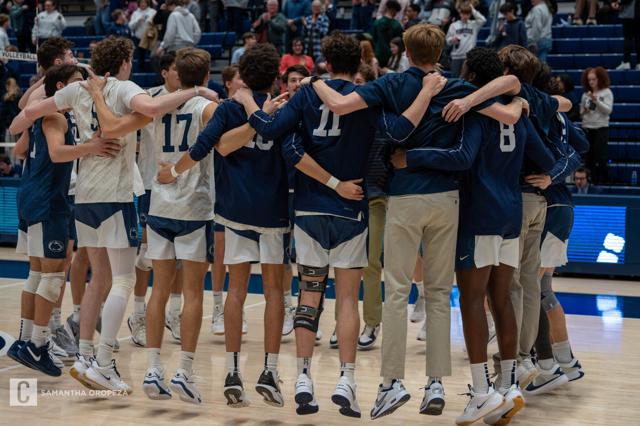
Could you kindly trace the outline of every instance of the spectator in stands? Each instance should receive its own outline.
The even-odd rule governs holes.
[[[595,185],[591,184],[591,173],[589,169],[585,167],[580,167],[574,171],[573,178],[575,185],[571,190],[573,194],[598,194],[602,192],[601,188],[600,188]]]
[[[116,9],[112,14],[112,23],[108,29],[107,34],[119,37],[131,38],[131,31],[127,23],[124,11],[121,9]]]
[[[199,5],[197,0],[185,0],[185,4],[187,9],[191,12],[199,23],[200,23],[201,17],[201,10],[200,5]]]
[[[287,28],[287,19],[283,14],[278,11],[278,0],[267,0],[267,9],[252,25],[254,31],[257,35],[257,41],[260,43],[264,43],[268,42],[274,45],[281,54],[284,50],[284,38]]]
[[[400,3],[396,0],[388,0],[385,5],[385,14],[374,22],[372,34],[375,51],[375,55],[379,63],[383,64],[387,64],[391,55],[389,44],[393,38],[402,36],[403,30],[402,26],[399,21],[395,19],[401,8]]]
[[[531,0],[533,7],[526,16],[525,20],[525,24],[527,31],[528,46],[531,51],[536,54],[541,61],[546,63],[547,56],[552,46],[552,25],[553,17],[545,0]]]
[[[10,141],[15,140],[15,137],[9,135],[6,131],[15,117],[19,114],[20,110],[18,106],[19,101],[22,95],[22,91],[14,78],[8,78],[6,84],[6,92],[3,97],[3,101],[0,105],[0,135],[3,141]]]
[[[432,10],[428,19],[428,23],[439,26],[443,28],[450,23],[451,16],[455,10],[454,0],[434,0],[432,4]]]
[[[44,4],[44,11],[39,13],[37,16],[35,24],[32,31],[32,42],[35,43],[36,41],[40,44],[50,37],[61,37],[63,31],[66,27],[66,21],[62,14],[56,10],[56,7],[53,0],[46,0]]]
[[[588,17],[586,21],[586,25],[596,25],[597,23],[596,17],[598,5],[598,0],[577,0],[573,20],[573,25],[583,25],[583,19],[582,19],[584,11],[585,2],[588,2],[589,6],[588,11]]]
[[[580,121],[580,100],[574,91],[575,87],[572,78],[567,74],[561,74],[555,77],[560,93],[564,97],[568,99],[572,102],[572,109],[566,114],[571,121],[576,122]]]
[[[219,0],[203,0],[201,3],[201,8],[200,27],[203,32],[217,32],[218,28],[219,4]]]
[[[381,70],[381,74],[385,74],[391,72],[403,72],[410,67],[406,55],[403,41],[401,37],[397,37],[391,40],[390,45],[391,57],[390,57],[386,67]]]
[[[161,55],[164,51],[176,51],[181,48],[186,47],[193,47],[199,43],[201,36],[201,31],[198,22],[194,16],[189,10],[183,7],[181,0],[166,0],[167,8],[173,7],[172,11],[168,18],[166,31],[164,37],[157,50],[157,56]]]
[[[408,6],[405,11],[405,20],[404,29],[407,30],[412,26],[417,24],[421,22],[419,16],[421,12],[421,7],[417,4],[413,3]]]
[[[610,88],[610,81],[607,71],[602,67],[588,68],[583,72],[581,82],[584,90],[580,106],[580,114],[582,118],[582,127],[590,143],[590,147],[586,163],[593,172],[593,179],[595,183],[603,183],[608,181],[607,164],[607,148],[609,137],[609,120],[612,112],[614,100],[613,94]]]
[[[623,27],[624,45],[624,50],[623,61],[615,70],[626,70],[631,69],[631,54],[635,43],[637,58],[636,70],[640,70],[640,9],[640,2],[637,0],[628,0],[624,1],[616,1],[611,3],[612,9],[620,11],[618,16],[622,22]]]
[[[7,71],[7,78],[14,78],[17,80],[19,79],[21,74],[20,67],[20,61],[10,60],[4,64]],[[18,52],[18,48],[13,45],[9,45],[5,50],[8,52]]]
[[[409,0],[396,0],[401,8],[390,18],[395,19],[399,22],[402,22],[406,9],[410,2]],[[383,17],[389,15],[387,14],[388,0],[381,0],[378,10],[376,14],[376,19],[380,19]]]
[[[449,28],[446,37],[446,43],[452,46],[451,59],[451,72],[453,77],[459,77],[462,66],[466,58],[468,52],[476,46],[478,33],[486,22],[486,18],[472,6],[470,2],[460,3],[458,10],[460,19],[452,23]],[[471,16],[475,19],[470,20]]]
[[[280,75],[284,74],[289,67],[296,65],[300,65],[305,66],[310,73],[313,72],[314,66],[314,62],[312,58],[304,54],[304,46],[301,38],[293,38],[291,45],[291,49],[292,53],[286,54],[281,58],[280,67]]]
[[[244,31],[244,22],[248,0],[222,0],[225,8],[227,23],[227,31],[235,32],[237,38],[240,38]]]
[[[380,74],[380,67],[379,62],[375,55],[374,51],[373,46],[370,40],[366,38],[360,41],[361,53],[361,63],[366,65],[372,68],[377,79]]]
[[[235,50],[233,53],[231,61],[231,65],[239,64],[240,59],[247,49],[248,49],[257,43],[255,34],[250,32],[246,32],[248,33],[243,34],[242,38],[243,42],[243,46]]]
[[[20,177],[22,172],[22,166],[18,165],[12,165],[10,159],[6,156],[2,156],[0,159],[0,177]]]
[[[320,0],[314,0],[311,5],[312,14],[305,17],[301,17],[301,23],[304,29],[304,37],[307,55],[310,56],[315,60],[321,56],[321,41],[329,32],[329,19],[323,12],[322,8],[323,6]]]
[[[352,14],[350,28],[353,30],[361,30],[366,32],[370,31],[372,20],[372,16],[376,8],[376,0],[352,0]]]
[[[226,67],[222,71],[222,81],[225,88],[226,94],[228,98],[231,98],[236,91],[244,86],[244,84],[239,74],[239,69],[238,65],[231,65]]]
[[[500,12],[504,18],[499,21],[496,37],[493,45],[498,51],[507,45],[514,44],[526,47],[527,45],[527,37],[525,25],[516,15],[517,8],[513,3],[507,2],[500,7]]]
[[[323,7],[324,13],[327,17],[329,21],[329,28],[328,32],[330,33],[336,29],[337,17],[337,12],[336,8],[333,3],[333,0],[322,0]]]
[[[149,6],[149,0],[140,0],[138,3],[138,7],[132,14],[128,24],[132,34],[134,43],[136,47],[136,55],[138,60],[141,73],[146,71],[146,60],[149,50],[140,46],[140,41],[145,38],[145,34],[148,30],[149,25],[152,25],[153,19],[157,11]]]
[[[4,14],[0,14],[0,50],[5,50],[10,44],[8,35],[7,31],[10,25],[10,19],[8,15]]]
[[[293,40],[294,38],[301,37],[303,28],[302,29],[301,18],[304,16],[309,16],[311,13],[311,0],[287,0],[284,5],[282,11],[287,19],[288,30],[286,36],[288,40]]]
[[[15,4],[12,8],[11,16],[13,29],[16,33],[18,47],[19,51],[24,52],[28,51],[35,53],[35,45],[32,40],[32,29],[34,25],[36,13],[36,4],[35,0],[15,0]]]

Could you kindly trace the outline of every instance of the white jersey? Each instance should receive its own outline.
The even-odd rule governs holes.
[[[92,156],[82,157],[79,162],[76,189],[76,204],[109,202],[124,203],[133,201],[134,183],[139,174],[135,161],[136,149],[136,133],[132,132],[117,141],[122,145],[122,149],[115,158]],[[82,144],[90,139],[98,128],[98,122],[93,100],[87,91],[80,86],[79,82],[75,82],[54,93],[55,104],[59,110],[73,109],[74,115]],[[133,97],[146,92],[132,81],[121,81],[110,77],[103,91],[106,104],[116,115],[124,115],[132,112],[130,105]]]
[[[181,175],[174,183],[165,185],[153,181],[150,204],[149,215],[172,219],[197,221],[212,220],[214,216],[212,195],[213,167],[213,156],[209,155],[189,170]],[[212,102],[202,97],[196,97],[191,99],[171,113],[154,119],[156,159],[165,162],[176,163],[188,150],[195,142],[199,133],[203,130],[202,117],[204,110]]]
[[[157,161],[155,157],[155,125],[153,121],[140,130],[140,135],[138,157],[137,164],[140,170],[145,190],[152,190],[152,184],[155,178],[157,166]],[[147,92],[151,97],[161,96],[170,92],[162,85],[148,89]]]

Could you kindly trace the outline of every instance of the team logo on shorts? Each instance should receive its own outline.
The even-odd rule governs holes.
[[[137,233],[137,229],[135,227],[131,227],[129,231],[129,235],[130,239],[137,239],[138,237]]]
[[[64,245],[61,241],[57,240],[53,240],[48,243],[48,248],[51,252],[55,253],[59,253],[63,251],[64,249]]]

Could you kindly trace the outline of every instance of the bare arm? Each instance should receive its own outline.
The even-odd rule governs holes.
[[[499,103],[495,103],[490,106],[479,111],[478,112],[495,120],[508,125],[515,125],[521,116],[523,109],[523,103],[519,99],[515,99],[508,105],[504,105]]]
[[[159,183],[163,184],[167,184],[175,182],[177,178],[172,175],[171,170],[174,165],[170,163],[159,161],[158,166],[157,176],[156,178]],[[194,167],[197,163],[197,161],[193,160],[188,152],[186,152],[175,165],[175,171],[179,175],[189,170]]]
[[[572,102],[568,99],[562,96],[556,95],[552,96],[558,101],[559,104],[557,113],[558,112],[567,112],[571,110],[572,106]]]
[[[507,75],[496,79],[463,98],[452,101],[443,109],[442,115],[447,122],[454,122],[460,119],[460,117],[474,107],[494,97],[505,94],[510,95],[516,95],[520,92],[521,88],[519,80],[514,75]]]
[[[328,185],[333,176],[323,168],[310,156],[306,153],[304,153],[301,159],[295,166],[300,171],[321,183],[325,185]],[[353,200],[362,200],[364,196],[362,188],[359,184],[364,180],[362,179],[354,179],[356,180],[343,181],[339,181],[334,189],[341,197]]]
[[[222,156],[226,156],[234,152],[244,146],[250,141],[251,141],[256,133],[255,129],[248,124],[250,123],[245,123],[245,124],[224,133],[217,144],[215,146],[216,151]]]
[[[14,148],[14,152],[17,157],[21,159],[24,159],[28,150],[29,146],[29,139],[28,134],[27,132],[23,132],[17,142]]]
[[[153,97],[145,93],[133,97],[130,105],[133,110],[149,117],[156,117],[167,113],[174,110],[187,101],[196,95],[200,95],[212,101],[218,101],[218,95],[213,91],[205,87],[197,87],[178,91],[161,96]]]
[[[30,105],[14,118],[9,129],[11,135],[15,135],[24,131],[31,127],[34,121],[41,117],[54,114],[58,110],[53,96],[40,102]]]
[[[423,79],[423,87],[414,101],[402,114],[406,118],[416,127],[419,124],[427,110],[433,96],[437,95],[442,89],[448,80],[438,74],[428,74]]]
[[[44,77],[38,80],[38,81],[28,88],[28,89],[21,98],[18,103],[18,106],[21,110],[25,108],[27,105],[31,95],[39,88],[43,86],[44,82]]]
[[[333,112],[339,115],[344,115],[359,110],[367,108],[366,102],[356,92],[352,92],[345,96],[342,95],[330,87],[323,80],[319,80],[313,83],[313,87],[316,92],[324,104]]]

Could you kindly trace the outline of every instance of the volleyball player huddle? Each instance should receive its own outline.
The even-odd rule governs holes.
[[[360,46],[354,38],[336,32],[322,41],[322,52],[332,76],[326,81],[311,76],[290,99],[269,97],[279,69],[278,53],[272,45],[260,44],[244,52],[238,70],[245,87],[235,91],[233,99],[217,103],[208,88],[210,56],[200,49],[182,49],[162,66],[166,84],[176,70],[181,90],[151,95],[130,82],[132,44],[112,37],[98,43],[91,58],[97,75],[84,82],[61,82],[46,100],[27,106],[11,128],[18,132],[61,111],[72,109],[81,141],[90,141],[97,129],[119,147],[114,159],[87,154],[79,160],[75,217],[79,247],[87,247],[93,273],[110,266],[95,288],[85,293],[80,324],[80,352],[70,374],[90,388],[132,391],[119,375],[112,352],[130,293],[144,294],[146,283],[136,285],[137,224],[132,195],[145,193],[135,160],[135,132],[146,127],[154,142],[152,157],[160,163],[152,183],[146,223],[146,253],[138,254],[138,267],[148,269],[143,258],[151,259],[155,280],[145,320],[128,319],[134,340],[147,347],[148,365],[142,389],[150,399],[170,399],[175,392],[185,402],[202,403],[192,367],[202,319],[203,281],[213,254],[213,219],[225,229],[224,263],[229,269],[229,288],[224,310],[224,330],[228,369],[223,390],[228,405],[239,408],[250,404],[240,371],[243,312],[251,264],[260,262],[265,301],[264,366],[254,387],[268,405],[282,407],[285,401],[277,368],[285,310],[282,281],[289,258],[291,237],[295,237],[300,293],[293,320],[298,371],[294,399],[300,416],[319,411],[312,375],[312,360],[330,267],[335,268],[336,326],[340,364],[337,384],[331,398],[344,416],[362,417],[356,394],[355,367],[359,327],[358,292],[367,257],[368,206],[363,179],[376,130],[381,130],[394,150],[384,239],[385,297],[382,319],[382,382],[370,417],[375,419],[392,413],[411,398],[404,386],[408,299],[417,251],[422,246],[427,323],[426,386],[419,413],[439,416],[445,405],[443,377],[451,375],[450,336],[450,298],[453,270],[457,273],[465,338],[471,364],[470,402],[456,422],[462,426],[482,419],[489,424],[506,424],[524,405],[524,396],[546,392],[583,374],[569,347],[563,314],[551,287],[549,268],[563,265],[572,217],[570,196],[562,182],[581,161],[577,152],[585,149],[584,138],[561,112],[570,109],[568,100],[549,94],[551,76],[526,49],[511,45],[498,53],[480,48],[470,51],[460,79],[447,80],[437,73],[437,63],[444,45],[444,34],[435,26],[420,23],[403,34],[411,69],[357,87],[353,82],[360,64]],[[179,336],[182,349],[175,375],[168,381],[160,354],[167,302],[179,281],[184,299]],[[498,332],[497,379],[491,384],[488,367],[485,298],[489,301]],[[102,330],[96,355],[91,344],[101,296],[111,286],[102,314]],[[288,171],[295,168],[293,213],[288,212]],[[46,345],[39,339],[33,346],[48,360]],[[534,346],[538,356],[535,367],[529,354]],[[46,232],[32,236],[49,244]],[[168,320],[170,330],[179,326]]]

